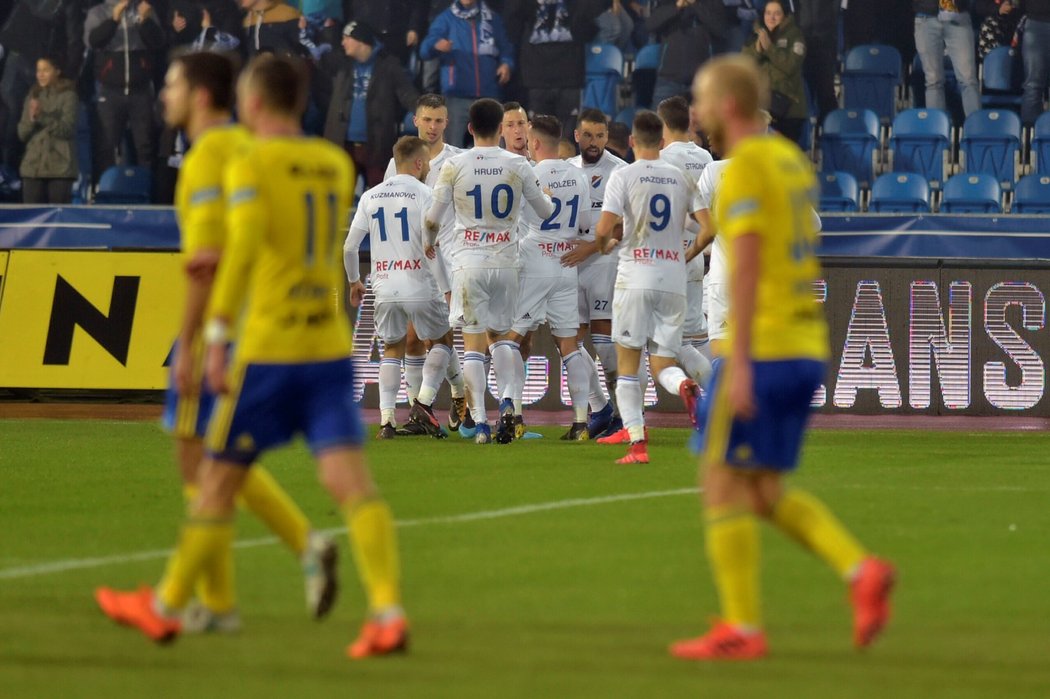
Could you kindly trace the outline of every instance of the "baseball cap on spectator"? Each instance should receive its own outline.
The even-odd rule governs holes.
[[[343,36],[351,38],[357,41],[371,46],[375,46],[375,34],[366,24],[356,21],[351,21],[344,26],[343,31]]]

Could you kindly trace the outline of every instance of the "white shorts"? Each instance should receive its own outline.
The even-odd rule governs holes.
[[[578,286],[576,274],[553,277],[538,277],[522,276],[517,311],[513,327],[514,332],[523,335],[539,326],[542,322],[547,322],[554,337],[562,338],[575,337],[579,329],[578,296]]]
[[[710,340],[725,340],[728,335],[728,284],[713,282],[708,285],[705,299],[707,312],[708,336]]]
[[[578,296],[578,308],[579,322],[583,325],[595,320],[608,320],[612,318],[613,296],[617,273],[617,258],[614,254],[605,259],[596,260],[587,266],[579,269],[578,276],[579,291]]]
[[[452,292],[448,318],[453,327],[461,327],[465,333],[474,334],[490,331],[504,334],[512,328],[515,317],[519,287],[519,273],[517,268],[483,268],[479,269],[461,269],[454,271],[452,279]]]
[[[707,321],[704,315],[704,286],[702,281],[688,281],[686,288],[687,292],[686,301],[686,314],[683,329],[683,336],[688,338],[699,337],[707,337]]]
[[[614,342],[627,348],[638,349],[648,347],[650,354],[665,357],[677,356],[682,344],[682,327],[686,311],[686,297],[679,294],[645,289],[617,289],[613,306],[612,325],[612,335]]]
[[[374,312],[374,320],[377,333],[384,343],[398,342],[407,335],[407,325],[410,321],[415,329],[417,336],[422,340],[436,340],[445,336],[451,330],[448,321],[448,307],[443,299],[413,301],[393,300],[376,301]]]

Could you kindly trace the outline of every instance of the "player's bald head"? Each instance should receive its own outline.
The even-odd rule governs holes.
[[[744,55],[722,55],[708,60],[698,72],[693,85],[694,101],[703,106],[708,102],[723,103],[740,119],[749,120],[757,119],[760,109],[768,108],[769,94],[768,82],[752,58]]]
[[[242,73],[238,86],[239,96],[254,96],[263,108],[283,116],[301,117],[306,107],[309,76],[305,66],[300,59],[269,54],[261,54],[251,61]]]

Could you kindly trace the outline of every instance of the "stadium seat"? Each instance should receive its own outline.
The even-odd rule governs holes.
[[[611,44],[592,44],[587,47],[586,68],[586,81],[582,102],[583,108],[596,108],[609,115],[617,113],[618,92],[623,73],[623,56],[619,49]]]
[[[939,189],[948,174],[951,160],[951,124],[947,112],[935,109],[910,109],[902,112],[894,119],[888,156],[892,172],[908,172],[921,174],[928,180],[931,188]]]
[[[405,135],[418,136],[418,130],[414,123],[414,112],[408,112],[403,119],[401,125],[401,134]]]
[[[882,122],[890,122],[896,113],[898,88],[902,81],[902,59],[897,49],[887,45],[870,44],[853,47],[846,56],[845,68],[841,75],[842,84],[845,97],[844,103],[845,109],[872,109]]]
[[[992,50],[983,60],[981,86],[982,91],[981,102],[983,108],[1004,108],[1019,109],[1022,100],[1024,73],[1022,60],[1016,50],[1002,45]]]
[[[1045,112],[1038,117],[1034,125],[1030,152],[1032,159],[1032,169],[1035,174],[1050,175],[1050,112]]]
[[[1012,212],[1026,214],[1050,214],[1050,176],[1033,174],[1024,177],[1019,180],[1015,188]]]
[[[902,172],[881,174],[874,182],[868,208],[868,212],[889,213],[924,213],[930,211],[930,187],[925,177],[919,174]]]
[[[822,172],[846,171],[853,175],[862,188],[867,188],[874,179],[874,171],[879,149],[879,119],[872,110],[854,110],[840,109],[832,112],[826,117],[820,142]]]
[[[945,185],[940,211],[944,213],[1001,213],[1001,188],[993,176],[982,173],[961,173],[950,178]]]
[[[95,204],[111,204],[142,205],[151,203],[152,179],[149,169],[143,167],[123,166],[113,166],[104,171],[100,178],[98,189],[95,196]]]
[[[657,72],[661,61],[664,47],[662,44],[650,44],[640,49],[636,56],[633,71],[631,75],[631,81],[635,104],[640,107],[648,108],[653,106],[652,101],[655,85]]]
[[[859,208],[859,188],[853,175],[845,172],[830,172],[819,175],[821,191],[820,196],[820,210],[827,212],[857,212]]]
[[[1013,111],[983,109],[973,113],[966,119],[960,141],[960,166],[965,173],[985,173],[993,176],[1004,190],[1011,189],[1019,174],[1022,130],[1019,115]]]
[[[635,106],[628,106],[621,110],[615,117],[614,121],[624,124],[630,129],[633,127],[633,121],[636,114],[639,111],[639,107]]]

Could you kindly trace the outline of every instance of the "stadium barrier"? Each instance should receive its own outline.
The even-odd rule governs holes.
[[[832,352],[827,381],[813,401],[825,413],[1049,416],[1044,357],[1050,356],[1046,325],[1046,290],[1050,290],[1050,267],[1044,262],[1005,259],[1022,247],[1031,257],[1050,258],[1050,229],[1047,220],[1028,218],[1032,231],[995,230],[995,217],[826,217],[824,278],[813,290],[828,312]],[[135,227],[140,210],[108,210],[87,230],[54,214],[41,226],[60,224],[58,236],[86,235],[99,251],[53,249],[69,244],[31,227],[6,226],[9,210],[0,214],[0,239],[9,250],[0,252],[0,388],[37,389],[158,390],[165,386],[172,345],[178,329],[183,286],[178,255],[170,251],[173,222],[156,227],[155,245],[141,245],[142,234],[134,247],[153,247],[149,252],[117,252],[128,239],[120,236],[123,226]],[[556,411],[568,405],[568,396],[554,344],[545,332],[538,334],[528,366],[527,406]],[[370,294],[355,323],[355,357],[358,367],[357,395],[371,408],[377,404],[379,342],[375,337]],[[922,258],[869,257],[873,247],[923,246],[925,252],[939,243],[941,255]],[[655,409],[679,410],[678,400],[650,386],[645,403]],[[36,231],[29,247],[9,244],[15,230],[26,244],[26,231]],[[990,253],[978,259],[952,256],[977,249]],[[164,210],[150,209],[145,214],[154,225]],[[848,249],[865,256],[843,257]],[[877,228],[883,222],[897,227],[891,230]],[[936,235],[923,226],[948,232]]]

